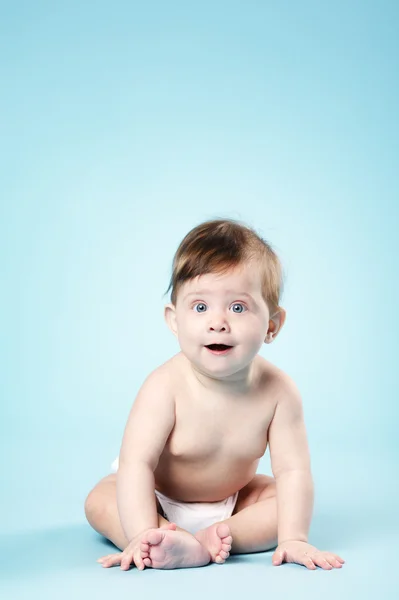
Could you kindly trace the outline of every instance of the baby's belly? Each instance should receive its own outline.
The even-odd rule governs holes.
[[[226,458],[201,461],[180,460],[170,456],[162,456],[154,473],[156,489],[170,497],[185,502],[212,502],[222,500],[232,495],[250,482],[254,476],[260,459],[239,461]]]

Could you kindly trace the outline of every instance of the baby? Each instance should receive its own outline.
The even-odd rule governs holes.
[[[271,344],[284,324],[286,313],[279,305],[282,285],[282,269],[278,258],[268,243],[252,229],[234,220],[216,219],[200,224],[187,234],[178,248],[173,262],[171,302],[165,306],[165,321],[178,340],[181,351],[156,369],[146,378],[131,409],[124,433],[119,458],[114,463],[115,472],[103,478],[88,495],[85,504],[86,517],[93,528],[123,551],[98,559],[104,567],[119,565],[126,571],[133,563],[140,571],[147,567],[162,569],[203,566],[211,562],[224,563],[231,554],[261,552],[277,547],[272,558],[274,566],[291,561],[312,569],[341,568],[344,560],[331,552],[320,551],[307,542],[313,507],[314,491],[301,396],[294,382],[288,375],[258,354],[263,343]],[[269,445],[273,477],[255,473],[260,460]]]

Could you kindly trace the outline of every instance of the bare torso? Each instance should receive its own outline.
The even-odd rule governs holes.
[[[222,500],[244,487],[254,477],[260,459],[267,449],[268,431],[276,406],[276,394],[279,369],[258,355],[255,359],[254,367],[254,388],[251,393],[227,398],[206,389],[197,381],[188,367],[187,360],[181,352],[165,363],[171,370],[175,388],[176,423],[167,441],[154,474],[156,489],[169,497],[186,502],[210,502]]]

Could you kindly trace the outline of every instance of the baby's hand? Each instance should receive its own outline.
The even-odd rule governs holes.
[[[153,527],[142,532],[134,537],[124,551],[122,552],[107,555],[97,560],[102,566],[106,568],[120,564],[120,568],[127,571],[132,563],[140,570],[144,570],[145,565],[142,559],[140,547],[142,536],[148,531],[154,529]],[[176,523],[169,523],[161,527],[158,529],[176,530]]]
[[[338,556],[332,553],[324,551],[320,551],[306,542],[291,540],[278,545],[276,550],[272,557],[273,565],[278,566],[284,562],[301,564],[312,570],[317,569],[316,565],[326,570],[330,570],[333,568],[341,568],[345,561]]]

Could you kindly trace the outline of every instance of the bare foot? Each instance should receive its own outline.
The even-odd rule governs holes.
[[[230,530],[227,524],[223,523],[216,523],[208,527],[197,532],[194,537],[209,551],[213,562],[221,564],[229,557],[233,539],[230,534]]]
[[[146,566],[158,569],[169,569],[204,566],[211,561],[210,553],[207,550],[196,538],[187,532],[168,530],[162,530],[158,529],[149,531],[143,535],[140,548],[143,561]]]

